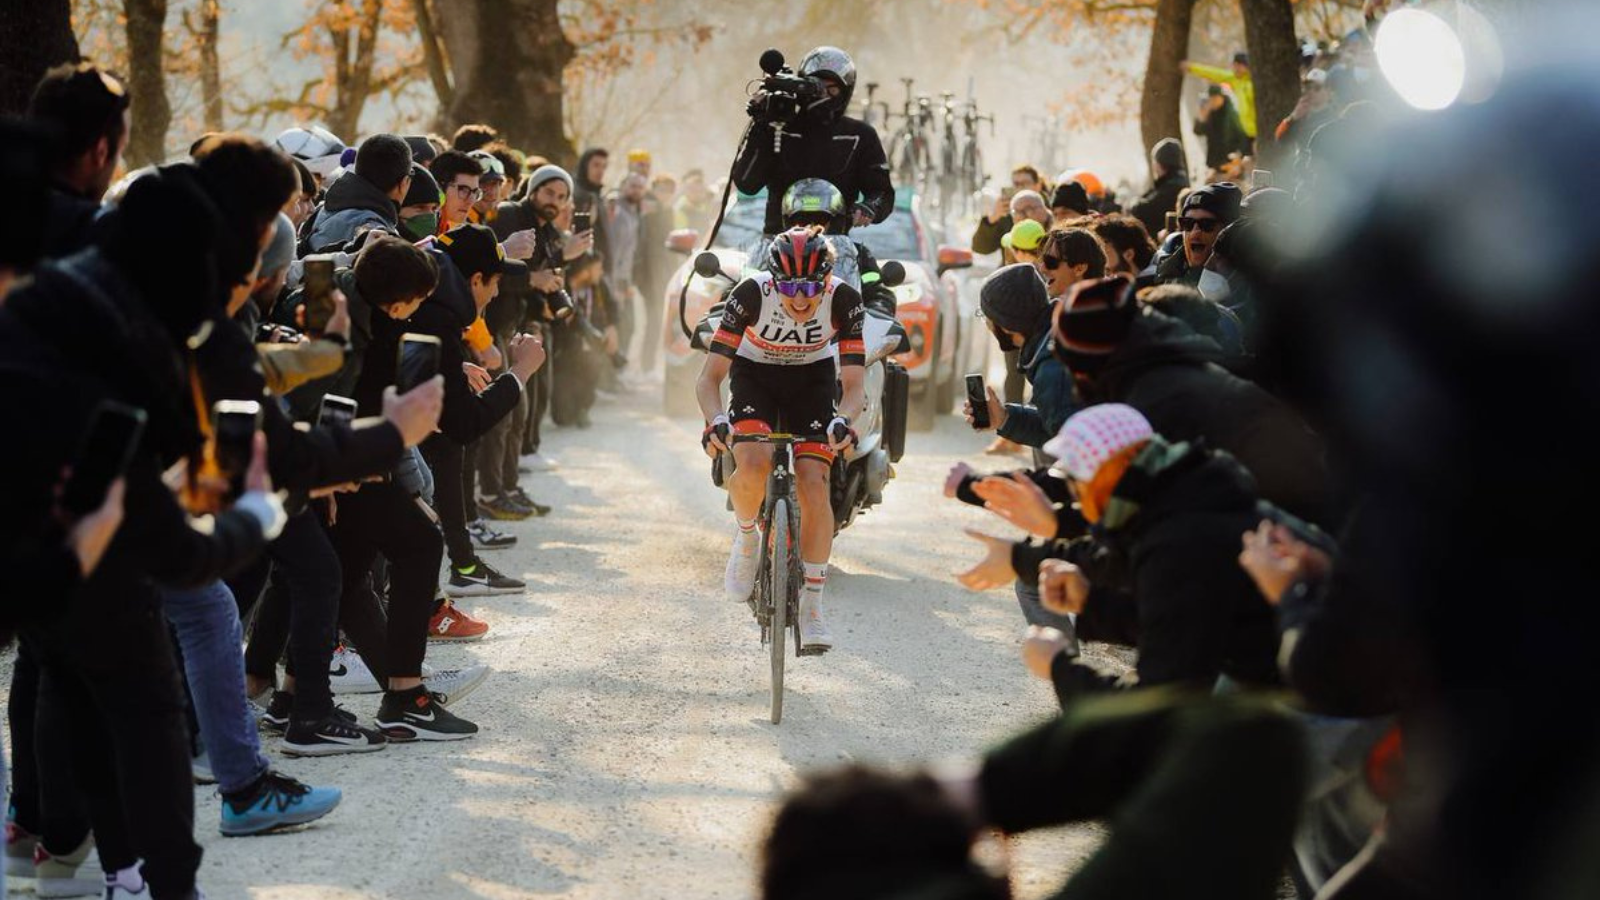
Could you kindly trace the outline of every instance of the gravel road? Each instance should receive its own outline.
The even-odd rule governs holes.
[[[1048,687],[1026,675],[1016,652],[1022,621],[1009,591],[975,595],[957,586],[949,574],[975,559],[976,547],[960,530],[976,523],[1004,533],[998,519],[941,498],[943,474],[957,458],[978,459],[983,442],[950,416],[931,434],[915,434],[882,506],[859,518],[837,542],[828,589],[838,647],[825,657],[791,660],[784,723],[767,722],[766,656],[746,607],[722,600],[720,581],[732,520],[698,450],[698,424],[659,415],[656,389],[644,388],[597,408],[592,430],[550,430],[547,449],[562,463],[556,472],[524,477],[531,495],[556,507],[550,518],[508,524],[521,543],[488,558],[529,581],[527,595],[466,600],[461,605],[492,624],[488,639],[471,645],[429,645],[434,666],[487,663],[495,674],[457,710],[482,726],[479,737],[462,743],[396,746],[376,754],[315,760],[284,759],[267,740],[275,765],[308,782],[343,787],[345,802],[327,819],[300,831],[259,838],[222,839],[215,829],[220,801],[209,788],[196,789],[198,830],[206,852],[200,882],[211,898],[355,900],[359,898],[737,898],[753,896],[758,841],[780,795],[806,770],[854,760],[899,764],[969,755],[1055,709]],[[1088,826],[1015,841],[1011,853],[1020,897],[1041,897],[1097,843],[1098,829]],[[343,697],[343,703],[365,717],[376,712],[377,696]]]

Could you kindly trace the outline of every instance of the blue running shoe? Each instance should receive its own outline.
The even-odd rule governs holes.
[[[253,787],[239,796],[231,798],[225,796],[222,804],[220,830],[223,836],[245,836],[266,833],[277,829],[304,824],[320,818],[332,811],[343,798],[338,788],[314,788],[270,769]]]

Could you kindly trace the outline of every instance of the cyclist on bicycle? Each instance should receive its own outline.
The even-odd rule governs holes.
[[[806,576],[799,607],[801,650],[816,652],[829,649],[833,643],[823,615],[822,600],[834,529],[830,495],[830,468],[835,455],[856,441],[850,422],[864,407],[863,299],[857,290],[833,275],[834,251],[826,239],[809,228],[795,228],[777,237],[769,248],[767,269],[744,279],[730,293],[697,386],[697,397],[707,423],[701,441],[709,456],[729,451],[729,432],[827,434],[828,443],[800,443],[793,448],[800,519],[800,554]],[[731,600],[742,601],[749,596],[758,574],[760,536],[755,528],[770,468],[770,450],[752,442],[732,447],[737,468],[726,484],[738,523],[725,575],[725,590]],[[720,385],[731,374],[728,410],[722,410]],[[835,399],[838,385],[844,389],[836,412]]]

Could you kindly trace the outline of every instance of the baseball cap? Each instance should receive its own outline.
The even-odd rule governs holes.
[[[1320,68],[1311,68],[1302,79],[1303,83],[1321,86],[1325,85],[1327,81],[1328,75],[1326,71]]]
[[[1088,407],[1069,417],[1056,437],[1046,442],[1041,449],[1058,460],[1050,469],[1053,474],[1070,478],[1081,483],[1091,482],[1105,463],[1129,448],[1152,439],[1156,435],[1150,423],[1138,410],[1125,404],[1109,403]]]
[[[1015,224],[1011,230],[1001,238],[1001,245],[1007,249],[1029,251],[1035,251],[1042,245],[1047,233],[1043,225],[1031,219],[1026,219]]]
[[[322,126],[312,125],[291,127],[279,134],[273,143],[284,152],[305,164],[315,175],[324,176],[339,167],[341,154],[347,149],[346,143]]]
[[[451,229],[437,238],[437,242],[463,276],[469,279],[474,274],[482,274],[487,278],[513,270],[527,268],[523,262],[505,258],[503,249],[491,230],[483,225],[465,223]]]

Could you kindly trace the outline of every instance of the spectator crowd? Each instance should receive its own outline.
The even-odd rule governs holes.
[[[1303,57],[1303,100],[1282,123],[1259,129],[1248,58],[1188,70],[1209,82],[1194,128],[1206,143],[1203,168],[1172,138],[1149,148],[1150,188],[1125,208],[1093,172],[1018,166],[970,241],[1003,263],[981,283],[981,320],[1006,360],[1007,381],[964,414],[996,433],[987,451],[1029,457],[1003,472],[956,464],[943,493],[1023,534],[1018,540],[972,529],[978,560],[958,578],[971,591],[1011,590],[1022,613],[1021,663],[1053,692],[1062,713],[969,762],[898,773],[860,765],[815,775],[784,801],[761,848],[760,891],[766,899],[1010,897],[992,839],[1090,818],[1110,821],[1109,835],[1059,897],[1566,898],[1600,893],[1587,842],[1600,824],[1600,734],[1590,710],[1588,531],[1570,526],[1600,488],[1589,459],[1597,394],[1594,230],[1578,219],[1600,203],[1586,151],[1600,139],[1593,70],[1508,81],[1497,98],[1424,120],[1396,115],[1363,30]],[[536,498],[538,477],[560,469],[543,447],[546,427],[587,429],[600,399],[636,388],[659,364],[668,233],[716,216],[704,174],[655,172],[649,152],[587,149],[570,171],[473,123],[450,136],[374,133],[355,143],[311,124],[276,135],[203,134],[180,160],[123,174],[130,90],[118,75],[83,62],[49,71],[23,120],[0,121],[0,164],[21,213],[0,218],[0,411],[19,436],[0,442],[3,631],[14,642],[5,874],[34,879],[38,896],[202,897],[193,784],[217,784],[222,835],[253,836],[327,816],[342,796],[271,766],[263,740],[291,758],[386,751],[390,744],[472,738],[465,700],[491,675],[485,667],[430,667],[429,642],[479,640],[490,629],[457,602],[526,588],[489,561],[516,540],[501,523],[561,514]],[[1253,164],[1270,139],[1281,162],[1273,184]],[[93,852],[104,878],[81,873]]]

